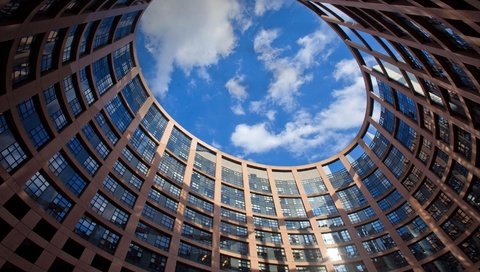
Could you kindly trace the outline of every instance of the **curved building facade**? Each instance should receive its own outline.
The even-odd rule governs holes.
[[[480,3],[476,0],[377,0],[349,1],[345,0],[299,1],[331,26],[344,41],[357,61],[364,78],[367,95],[367,111],[359,135],[341,152],[321,162],[292,167],[278,167],[254,163],[231,156],[206,144],[184,129],[164,111],[147,87],[135,56],[135,28],[149,1],[131,0],[35,0],[0,1],[0,266],[2,271],[385,271],[478,271],[480,263]]]

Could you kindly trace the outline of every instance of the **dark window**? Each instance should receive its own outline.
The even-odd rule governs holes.
[[[108,271],[110,267],[112,262],[105,258],[97,254],[96,254],[93,259],[91,263],[91,266],[100,270],[101,271]]]
[[[65,243],[63,247],[62,248],[63,251],[78,259],[80,258],[84,250],[86,248],[72,239],[70,237]]]
[[[50,267],[48,271],[51,272],[55,272],[60,271],[65,272],[70,272],[74,270],[75,268],[75,266],[57,257],[54,261]]]
[[[29,239],[25,239],[18,247],[15,251],[15,253],[28,261],[32,263],[35,263],[42,253],[43,252],[43,248],[38,245],[30,240]]]
[[[13,195],[3,206],[14,216],[19,220],[20,220],[29,212],[30,208],[18,195]]]
[[[46,240],[49,241],[52,239],[55,234],[57,230],[57,229],[45,220],[43,219],[41,219],[35,226],[33,229],[33,231]]]

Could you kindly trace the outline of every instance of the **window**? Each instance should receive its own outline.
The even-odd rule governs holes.
[[[369,156],[365,153],[360,145],[357,145],[347,156],[347,158],[350,162],[352,167],[361,178],[363,178],[373,170],[375,166],[374,162],[371,160]]]
[[[464,233],[466,231],[467,231],[472,224],[473,223],[473,219],[469,216],[462,210],[461,209],[457,209],[441,226],[444,231],[450,236],[452,240],[454,240]]]
[[[346,185],[352,182],[352,178],[348,172],[343,165],[344,164],[340,161],[338,160],[325,166],[323,168],[326,173],[329,180],[334,188],[337,189]]]
[[[134,66],[131,56],[130,48],[130,44],[128,44],[118,49],[113,52],[113,59],[114,63],[115,73],[117,80],[118,80],[124,77]]]
[[[251,192],[251,197],[252,209],[254,213],[258,213],[268,215],[276,215],[275,207],[274,204],[273,197],[269,196],[252,193]]]
[[[144,117],[141,122],[142,126],[153,135],[156,140],[160,141],[161,138],[163,134],[168,121],[166,118],[155,105],[152,105],[149,109]]]
[[[399,140],[402,144],[404,146],[413,152],[415,148],[417,136],[417,132],[412,128],[404,122],[401,120],[398,121],[398,126],[396,136],[395,136],[397,140]]]
[[[128,190],[122,185],[117,182],[113,177],[109,175],[104,179],[103,184],[103,186],[107,191],[111,193],[114,198],[119,199],[128,206],[132,208],[136,200],[136,196]]]
[[[98,247],[108,252],[113,254],[115,251],[121,236],[102,225],[97,222],[93,219],[89,217],[84,215],[77,223],[75,227],[75,232],[83,238],[87,240]]]
[[[430,262],[423,265],[422,266],[425,271],[463,271],[464,269],[460,262],[456,259],[452,253],[449,252],[445,254]]]
[[[188,203],[197,208],[203,209],[205,211],[209,212],[213,212],[214,206],[212,203],[202,199],[192,194],[189,194],[187,199]]]
[[[316,178],[306,179],[302,180],[302,184],[306,194],[308,195],[315,194],[326,193],[327,189],[321,177],[314,177]]]
[[[323,261],[321,253],[319,249],[292,249],[292,253],[294,258],[294,261],[299,262],[319,262]]]
[[[310,221],[306,220],[294,220],[296,221],[290,220],[286,220],[285,223],[287,230],[306,230],[311,229],[311,226]]]
[[[248,255],[248,243],[243,242],[231,239],[221,236],[220,239],[220,248],[229,251],[239,254],[246,255]]]
[[[299,195],[299,193],[298,189],[294,180],[277,180],[276,178],[275,182],[277,189],[277,193],[281,195]]]
[[[268,243],[279,244],[279,245],[283,244],[282,238],[280,233],[274,232],[270,232],[258,230],[255,230],[255,237],[257,241],[264,243]]]
[[[480,228],[477,228],[471,235],[462,242],[459,246],[472,262],[478,262],[480,259]]]
[[[124,164],[117,160],[114,164],[113,169],[126,183],[128,183],[134,187],[138,190],[140,190],[141,186],[143,185],[143,181],[128,169],[126,168]]]
[[[91,83],[87,74],[87,68],[83,68],[79,71],[80,83],[79,81],[80,88],[82,92],[84,95],[86,102],[87,100],[88,105],[91,105],[96,99],[96,94],[95,96],[93,89],[92,91]]]
[[[312,234],[288,234],[289,241],[291,245],[316,245],[317,243],[317,241],[314,235]]]
[[[393,247],[397,245],[395,243],[389,234],[387,234],[380,237],[362,242],[363,247],[364,247],[369,254],[372,254],[384,251]]]
[[[374,235],[383,231],[384,231],[384,226],[379,220],[375,220],[375,221],[360,226],[355,228],[359,237],[363,238],[371,235]]]
[[[140,221],[137,226],[135,230],[135,234],[137,238],[146,242],[154,246],[163,250],[168,251],[169,249],[171,237],[168,235]]]
[[[115,34],[115,40],[118,40],[126,36],[132,32],[134,26],[133,24],[139,12],[132,12],[123,15],[117,26]]]
[[[174,218],[158,210],[149,204],[145,204],[145,205],[142,211],[142,216],[149,219],[160,226],[164,227],[172,231],[175,220]]]
[[[244,193],[243,191],[223,184],[221,186],[221,202],[224,204],[240,209],[245,210]]]
[[[403,226],[397,229],[397,232],[404,241],[407,241],[412,239],[413,238],[418,236],[424,232],[429,230],[428,226],[425,223],[420,217],[416,217],[415,219]]]
[[[192,209],[187,207],[184,214],[185,218],[190,221],[201,225],[208,228],[212,228],[213,224],[213,218],[209,216],[203,214]]]
[[[138,154],[146,161],[150,163],[151,163],[155,155],[158,146],[157,145],[142,129],[138,127],[134,132],[129,141],[130,145],[134,147]]]
[[[152,200],[154,201],[162,207],[166,208],[175,213],[177,211],[178,203],[178,202],[169,197],[162,193],[152,188],[152,189],[149,190],[148,197]]]
[[[395,251],[395,252],[385,255],[373,258],[372,259],[373,262],[375,267],[378,271],[388,271],[403,267],[407,265],[408,265],[408,263],[405,259],[403,255],[400,251]]]
[[[361,207],[367,204],[368,203],[363,194],[358,188],[355,184],[354,186],[348,188],[341,191],[337,191],[337,193],[344,209],[348,211]]]
[[[53,174],[59,178],[72,193],[78,196],[82,193],[87,184],[85,180],[66,160],[61,153],[58,152],[52,156],[49,160],[49,167]]]
[[[59,31],[57,30],[53,30],[48,33],[47,39],[44,45],[43,52],[41,60],[41,71],[44,72],[50,70],[54,68],[53,55],[57,48],[57,43],[59,39]]]
[[[319,228],[333,228],[340,227],[344,226],[344,223],[341,217],[334,217],[330,218],[317,220],[317,224]]]
[[[76,35],[77,31],[77,26],[72,26],[68,32],[66,37],[65,39],[65,43],[63,51],[63,55],[62,60],[64,63],[69,61],[73,59],[75,56],[75,52],[72,51],[72,47],[75,35]]]
[[[408,201],[403,204],[403,205],[396,209],[392,212],[387,214],[388,219],[392,225],[395,225],[403,221],[413,214],[415,214],[415,212],[412,208]]]
[[[440,193],[435,199],[428,207],[427,210],[429,213],[434,219],[434,220],[438,221],[447,213],[449,209],[452,205],[452,200],[443,193]]]
[[[221,269],[227,271],[235,271],[246,272],[250,271],[250,261],[248,260],[240,259],[228,256],[222,254],[221,253],[220,258]],[[277,271],[282,271],[280,270],[274,270]]]
[[[82,55],[86,53],[87,53],[87,46],[89,50],[91,45],[87,44],[89,41],[89,39],[92,31],[93,25],[94,27],[95,22],[91,22],[87,25],[85,26],[82,37],[80,40],[80,47],[79,45],[80,54]]]
[[[110,143],[115,144],[118,140],[118,136],[114,133],[112,128],[108,122],[107,121],[105,116],[103,112],[99,112],[95,115],[95,119],[101,130],[102,132],[103,130],[103,135],[105,135],[110,142]]]
[[[237,171],[224,166],[222,166],[222,171],[221,175],[222,181],[224,181],[230,184],[235,185],[241,187],[243,187],[243,179],[241,171]],[[223,161],[224,165],[226,161],[224,159]],[[240,166],[239,168],[238,166],[239,170],[241,170]]]
[[[117,94],[105,107],[105,109],[112,121],[112,122],[121,133],[124,133],[128,126],[132,120],[132,117],[129,112],[126,108],[124,104],[121,100]]]
[[[281,197],[280,200],[281,207],[282,211],[284,217],[306,217],[306,212],[303,205],[301,198],[285,198]]]
[[[181,233],[183,237],[196,241],[200,243],[205,244],[211,246],[212,242],[212,234],[210,233],[195,227],[188,224],[183,224]]]
[[[341,231],[326,233],[322,233],[322,238],[325,244],[330,245],[330,244],[334,244],[346,242],[351,240],[349,233],[347,230],[341,230]]]
[[[365,221],[376,216],[375,212],[374,211],[371,207],[367,207],[367,208],[361,210],[353,213],[348,214],[348,217],[350,221],[354,224],[364,221]]]
[[[11,77],[12,77],[13,84],[19,83],[29,78],[30,78],[33,66],[31,54],[36,38],[37,37],[32,35],[30,36],[26,36],[21,38],[17,47],[15,55],[12,69],[12,73]]]
[[[180,184],[183,184],[184,174],[186,166],[174,157],[169,154],[170,153],[165,152],[162,157],[159,166],[159,171],[164,174],[172,180]]]
[[[324,195],[313,197],[309,197],[309,202],[311,206],[314,216],[330,215],[338,213],[337,209],[330,195],[326,194],[328,195]]]
[[[66,198],[63,194],[56,190],[44,176],[41,172],[36,172],[25,184],[25,192],[41,206],[44,210],[58,221],[61,222],[65,217],[73,205],[71,201]]]
[[[222,207],[221,208],[221,217],[226,219],[234,221],[239,223],[244,224],[246,223],[246,215],[243,213],[238,212]],[[254,218],[254,223],[255,221],[255,216]],[[277,225],[278,227],[278,222]]]
[[[465,200],[467,203],[478,211],[480,211],[480,181],[478,177],[474,176],[473,176],[470,187],[466,193],[465,198]]]
[[[182,241],[181,241],[179,245],[178,257],[179,256],[195,262],[205,265],[210,266],[211,264],[211,251],[203,249],[199,247],[188,244]]]
[[[376,169],[371,175],[364,179],[362,181],[366,187],[374,198],[377,198],[387,192],[392,186],[391,182],[387,179],[380,169]]]
[[[259,192],[266,192],[271,193],[270,183],[269,183],[266,170],[263,170],[249,167],[248,170],[249,174],[248,176],[250,188],[251,190]]]
[[[164,271],[166,266],[167,258],[154,252],[150,250],[133,243],[131,243],[128,250],[125,260],[128,262],[145,270],[154,271]]]
[[[50,138],[50,136],[46,130],[43,122],[38,113],[36,108],[38,107],[32,98],[31,98],[16,106],[18,110],[21,120],[22,124],[25,130],[28,134],[30,139],[34,145],[37,149],[44,145]]]
[[[257,245],[257,256],[261,259],[271,259],[279,261],[285,261],[286,257],[285,252],[283,248],[279,248],[269,247]]]
[[[216,159],[216,155],[215,153],[200,145],[197,145],[196,150],[194,165],[195,168],[200,171],[210,176],[215,176]]]
[[[257,227],[270,228],[277,229],[279,225],[278,226],[278,221],[275,219],[264,218],[262,217],[253,216],[253,221],[255,226]]]
[[[195,171],[194,170],[191,177],[191,181],[190,186],[191,190],[200,194],[206,197],[213,199],[214,195],[214,185],[215,181],[212,179],[202,175]]]
[[[380,207],[383,211],[385,211],[392,208],[398,204],[400,202],[404,200],[403,198],[397,190],[395,190],[385,197],[386,198],[381,199],[378,203]]]
[[[409,164],[409,161],[396,147],[392,147],[389,154],[388,155],[384,161],[385,166],[393,173],[396,178],[400,178],[405,173],[408,168]]]
[[[110,67],[108,59],[108,57],[103,57],[92,64],[93,69],[94,81],[98,91],[101,96],[104,93],[113,85],[113,81],[110,72]]]
[[[7,120],[4,114],[0,114],[0,136],[3,138],[0,142],[0,164],[5,170],[9,172],[13,170],[21,164],[27,157],[27,155],[22,148],[15,138],[7,123]]]
[[[108,17],[110,18],[103,19],[96,30],[93,42],[93,48],[95,49],[101,46],[106,44],[109,40],[110,33],[114,17]]]
[[[174,196],[177,197],[179,197],[181,192],[181,189],[175,185],[171,183],[162,177],[158,175],[155,175],[154,180],[156,186],[163,189],[163,191],[169,193]]]
[[[424,259],[424,258],[434,254],[444,248],[444,245],[433,232],[431,234],[419,241],[415,243],[408,246],[410,250],[417,260],[419,260]]]
[[[122,89],[122,93],[128,105],[134,114],[137,113],[140,108],[144,103],[147,97],[147,94],[142,84],[137,76],[131,81]]]
[[[179,130],[175,127],[174,127],[170,136],[169,140],[167,144],[167,149],[182,160],[187,161],[189,154],[190,147],[191,143],[191,139],[189,138]]]
[[[84,146],[80,141],[77,136],[74,136],[67,144],[67,145],[70,150],[79,164],[83,165],[84,169],[87,171],[90,176],[93,176],[96,172],[100,166],[98,162],[89,154],[87,150]]]
[[[246,227],[244,227],[232,224],[222,221],[221,222],[220,226],[221,234],[224,234],[236,236],[242,238],[246,238],[248,235],[248,231]]]
[[[107,157],[110,152],[110,149],[106,143],[104,143],[100,136],[99,136],[90,123],[86,125],[85,125],[82,130],[87,139],[90,144],[100,156],[104,159]]]

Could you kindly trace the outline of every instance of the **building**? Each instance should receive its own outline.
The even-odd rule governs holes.
[[[480,4],[478,0],[378,0],[350,1],[345,0],[299,1],[328,23],[345,41],[361,68],[367,91],[367,113],[359,134],[342,152],[323,161],[295,167],[276,167],[243,161],[215,149],[196,138],[178,124],[163,110],[146,86],[135,57],[135,27],[149,1],[131,0],[35,0],[0,1],[0,266],[2,271],[206,271],[460,271],[477,271],[480,266]]]

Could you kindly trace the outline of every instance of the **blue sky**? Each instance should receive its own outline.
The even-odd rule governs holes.
[[[311,11],[295,1],[279,0],[258,0],[254,1],[214,0],[191,1],[183,0],[154,0],[143,16],[137,38],[137,52],[143,72],[151,89],[167,112],[189,131],[204,141],[232,155],[257,162],[278,165],[298,165],[320,160],[329,156],[346,146],[357,133],[365,113],[365,97],[364,84],[357,65],[350,53],[332,30]]]

